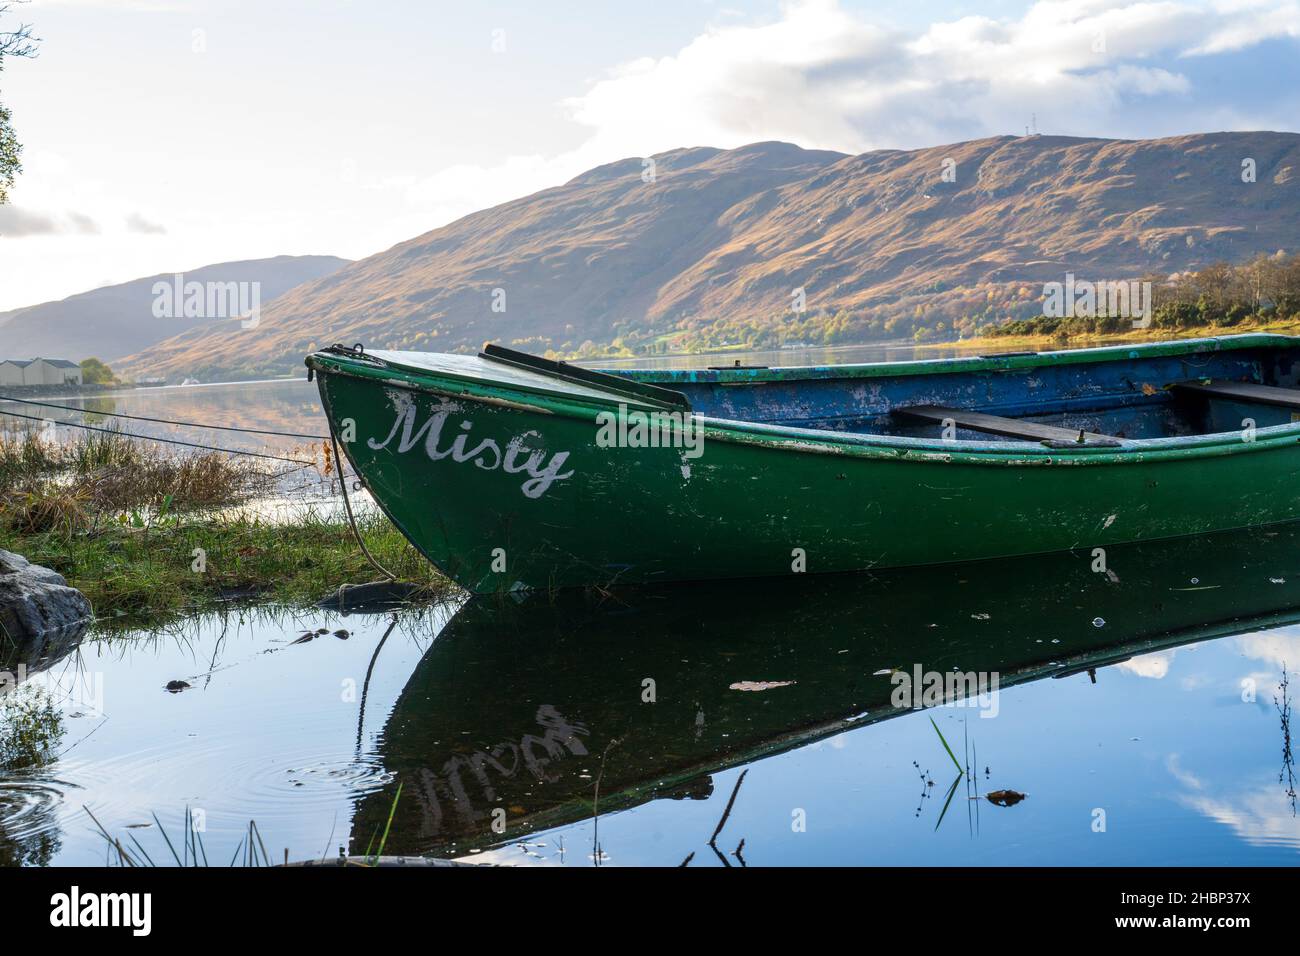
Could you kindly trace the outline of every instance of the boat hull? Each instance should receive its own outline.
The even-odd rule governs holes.
[[[1076,550],[1082,561],[1095,561],[1094,548],[1247,527],[1300,518],[1300,444],[1295,426],[1268,427],[1246,437],[1231,434],[1144,444],[1145,448],[1060,450],[1015,443],[881,441],[855,436],[705,419],[696,450],[681,435],[667,447],[607,447],[600,432],[615,406],[596,398],[540,395],[502,385],[395,372],[318,354],[312,357],[324,406],[360,480],[399,529],[444,573],[473,592],[772,576],[922,565]]]

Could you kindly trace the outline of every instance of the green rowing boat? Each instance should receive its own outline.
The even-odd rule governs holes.
[[[1074,550],[1249,527],[1300,518],[1300,338],[1257,334],[1093,349],[847,366],[596,371],[489,345],[477,356],[332,348],[308,356],[327,417],[361,483],[396,526],[442,571],[472,592],[788,575],[922,565]]]

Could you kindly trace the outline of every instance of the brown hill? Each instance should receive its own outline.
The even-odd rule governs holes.
[[[339,340],[373,347],[468,350],[488,339],[567,354],[611,347],[636,351],[728,343],[826,342],[969,331],[984,323],[1038,311],[1042,282],[1062,279],[1066,271],[1100,281],[1166,273],[1300,246],[1300,134],[1256,132],[1201,134],[1143,142],[1053,137],[1000,137],[913,151],[881,150],[853,157],[764,142],[734,150],[684,149],[655,156],[655,181],[643,182],[643,161],[633,158],[597,168],[555,188],[471,215],[297,288],[267,307],[257,329],[195,328],[130,357],[122,365],[138,375],[244,376],[292,372],[307,351]],[[805,289],[807,312],[792,313],[792,294]],[[1255,163],[1256,182],[1242,182],[1242,162]]]

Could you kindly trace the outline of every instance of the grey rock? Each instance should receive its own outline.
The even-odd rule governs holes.
[[[40,654],[47,644],[63,645],[71,636],[78,636],[92,617],[93,612],[89,601],[81,592],[68,586],[63,576],[48,568],[30,563],[25,557],[0,549],[0,641],[8,652],[18,651],[20,658],[29,659]]]
[[[351,614],[378,614],[408,606],[413,601],[417,599],[422,589],[419,585],[400,582],[378,581],[355,585],[344,584],[336,591],[318,602],[317,607],[338,612],[344,616]]]

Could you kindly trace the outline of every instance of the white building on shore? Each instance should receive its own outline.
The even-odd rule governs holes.
[[[0,386],[43,385],[82,385],[82,371],[77,363],[61,359],[34,358],[27,360],[0,360]]]

